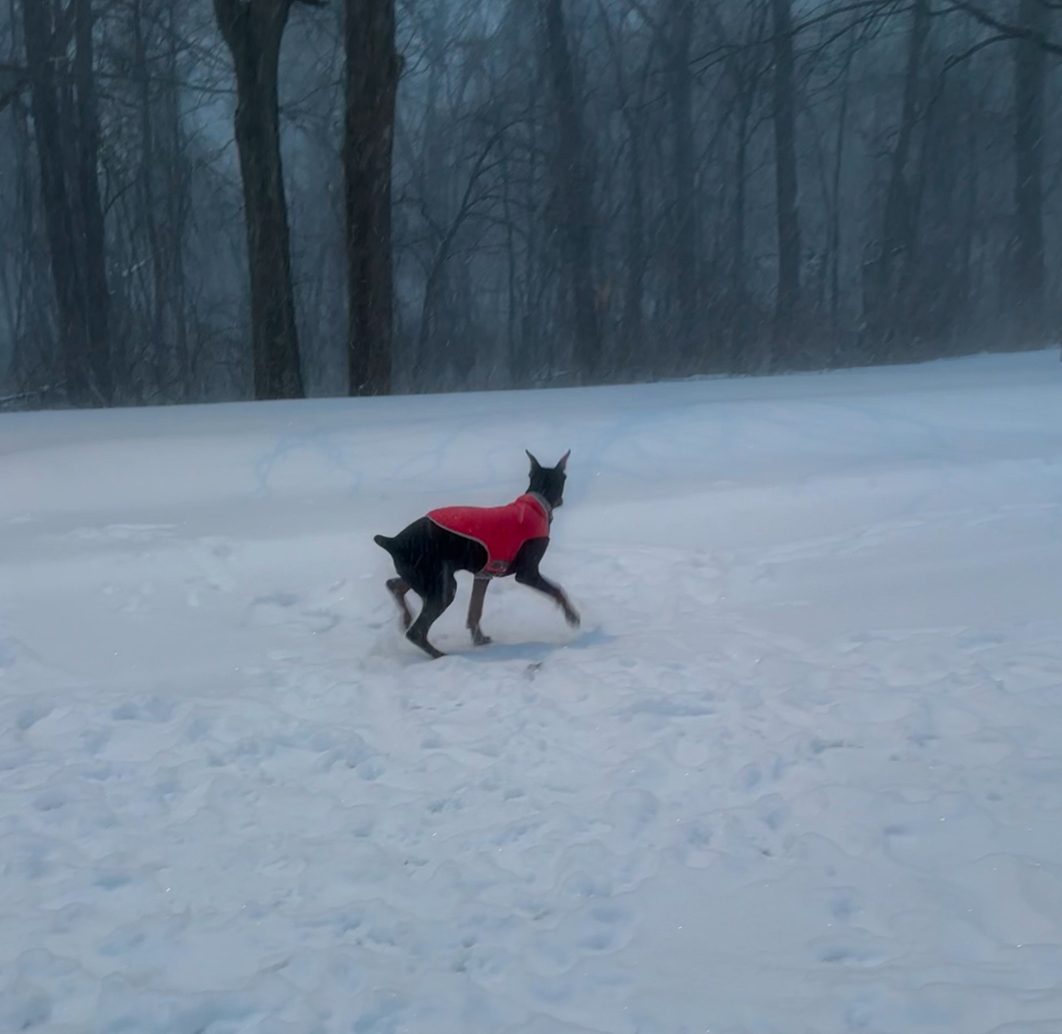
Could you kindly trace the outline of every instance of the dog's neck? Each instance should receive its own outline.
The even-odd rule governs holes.
[[[548,520],[551,524],[553,517],[553,507],[544,496],[537,492],[530,491],[525,494],[530,496],[542,505]]]

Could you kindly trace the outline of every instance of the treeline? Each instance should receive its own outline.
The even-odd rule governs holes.
[[[0,406],[107,405],[589,383],[708,373],[751,373],[902,361],[977,350],[1029,347],[1056,339],[1061,325],[1062,53],[1054,0],[446,0],[352,0],[9,0],[0,10]]]

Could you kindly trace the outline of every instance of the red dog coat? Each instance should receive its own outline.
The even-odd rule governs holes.
[[[505,575],[522,546],[530,539],[549,537],[549,515],[547,505],[536,494],[525,494],[504,507],[450,507],[433,510],[426,515],[437,525],[447,530],[480,543],[488,553],[487,561],[481,571],[491,575]]]

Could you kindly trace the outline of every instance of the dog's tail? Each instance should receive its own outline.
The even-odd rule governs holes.
[[[374,542],[394,557],[394,551],[395,539],[393,538],[382,535],[374,535]]]

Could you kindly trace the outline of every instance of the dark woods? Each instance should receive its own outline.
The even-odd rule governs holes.
[[[1062,34],[1052,0],[428,0],[283,0],[0,0],[0,406],[104,405],[589,383],[708,373],[751,373],[887,362],[1049,343],[1062,325]]]

